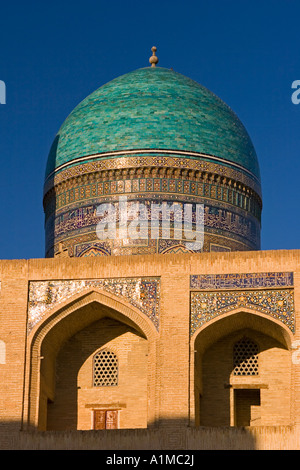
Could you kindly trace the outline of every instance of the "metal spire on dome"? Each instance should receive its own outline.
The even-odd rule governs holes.
[[[152,51],[152,55],[149,60],[149,61],[151,65],[151,67],[155,67],[158,62],[159,61],[157,56],[156,55],[156,51],[157,49],[154,45],[151,49]]]

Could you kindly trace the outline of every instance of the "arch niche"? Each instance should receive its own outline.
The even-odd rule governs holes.
[[[154,422],[156,413],[155,394],[155,373],[153,368],[155,364],[157,332],[151,320],[137,309],[115,295],[96,289],[92,289],[73,297],[43,318],[42,322],[35,327],[28,337],[26,369],[27,393],[25,397],[23,428],[43,430],[78,430],[120,428],[145,428]],[[107,386],[98,381],[95,387],[94,374],[94,360],[95,354],[105,348],[117,356],[118,372],[118,381],[108,381]],[[104,365],[106,377],[110,375],[110,366],[109,361]]]
[[[291,421],[293,402],[291,382],[292,366],[290,349],[293,335],[291,331],[281,322],[261,313],[251,310],[244,309],[233,311],[209,321],[195,332],[191,339],[191,406],[190,413],[192,420],[196,426],[247,426],[290,425]],[[234,354],[237,344],[240,357],[236,368],[234,361]],[[258,350],[251,350],[251,345],[257,345]],[[250,364],[250,367],[245,366],[245,362]],[[242,343],[246,346],[241,350]]]

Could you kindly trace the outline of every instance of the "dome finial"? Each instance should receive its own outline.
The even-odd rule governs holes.
[[[155,67],[158,62],[158,57],[157,59],[156,52],[157,49],[154,45],[151,49],[152,51],[152,55],[149,60],[149,61],[151,65],[151,67]]]

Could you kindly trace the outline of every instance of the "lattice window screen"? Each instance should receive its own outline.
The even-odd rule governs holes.
[[[258,364],[258,346],[255,342],[248,338],[243,338],[235,344],[233,350],[233,360],[234,364],[233,375],[238,376],[249,376],[258,375],[259,371]]]
[[[93,386],[118,386],[118,359],[115,353],[109,350],[105,349],[98,352],[94,357],[93,383]]]

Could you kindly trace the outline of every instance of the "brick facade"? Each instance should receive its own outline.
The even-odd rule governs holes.
[[[282,251],[154,255],[119,257],[65,258],[0,261],[1,287],[0,306],[1,315],[0,414],[1,448],[9,447],[7,437],[36,430],[51,432],[87,431],[93,429],[95,410],[117,411],[117,427],[125,433],[133,429],[145,432],[154,429],[182,433],[184,429],[203,427],[231,427],[250,418],[250,425],[261,428],[287,426],[296,430],[300,422],[300,374],[298,360],[300,285],[300,250]],[[230,291],[235,300],[239,292],[240,303],[210,316],[206,306],[205,320],[191,328],[192,309],[191,292],[204,292],[205,289],[191,289],[191,276],[222,274],[292,273],[293,285],[266,285],[265,281],[254,288],[257,293],[257,310],[245,301],[251,288],[236,287],[212,289],[209,293],[226,291],[225,302]],[[32,283],[54,281],[65,282],[82,280],[82,288],[71,292],[64,298],[56,300],[57,290],[51,293],[51,282],[43,301],[47,307],[32,327],[28,327],[31,313],[29,290]],[[258,344],[258,375],[234,376],[232,358],[233,345],[244,336]],[[93,356],[103,348],[113,351],[118,359],[118,382],[117,386],[93,387]],[[148,278],[159,282],[159,289],[151,290],[140,281]],[[293,304],[284,302],[278,292],[289,291]],[[85,284],[87,280],[111,280],[100,286]],[[154,321],[151,311],[154,298],[158,308]],[[131,281],[130,290],[125,291],[126,279]],[[279,310],[273,315],[275,301]]]

